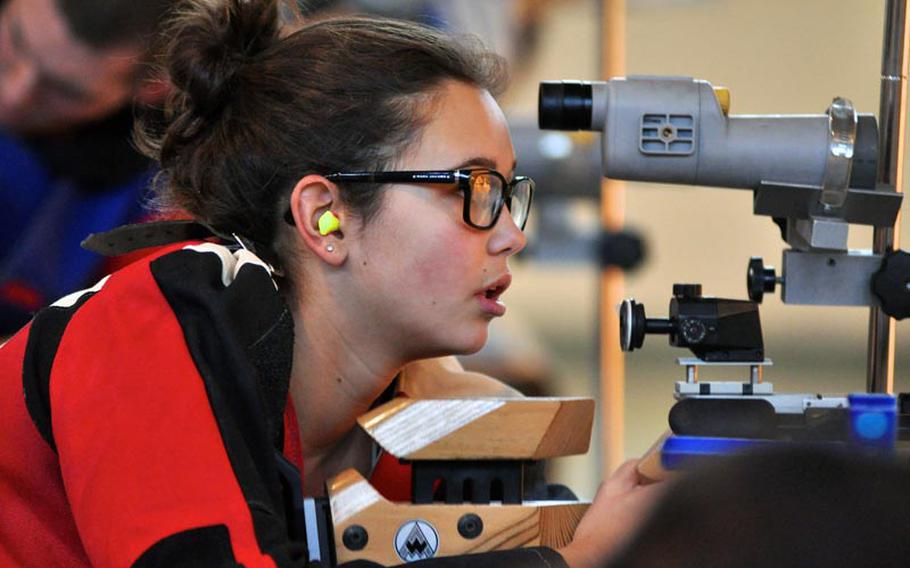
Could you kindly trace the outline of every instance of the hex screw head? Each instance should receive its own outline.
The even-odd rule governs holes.
[[[344,546],[350,550],[355,551],[362,550],[367,544],[369,539],[367,531],[361,525],[352,525],[344,530],[342,537]]]
[[[466,539],[473,539],[479,536],[483,530],[483,521],[478,515],[471,513],[467,513],[460,518],[457,526],[459,534]]]

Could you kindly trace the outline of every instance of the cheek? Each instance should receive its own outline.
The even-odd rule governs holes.
[[[130,100],[130,93],[129,89],[121,85],[115,84],[111,84],[96,93],[88,99],[83,101],[76,101],[72,103],[72,112],[96,117],[106,115],[120,108]]]
[[[433,239],[423,240],[418,253],[411,258],[410,278],[419,288],[436,296],[456,294],[461,295],[467,292],[464,288],[479,277],[473,273],[479,269],[479,264],[474,261],[473,244],[459,234],[435,235]]]
[[[449,299],[460,300],[470,295],[483,282],[482,267],[483,244],[453,223],[451,229],[437,225],[434,230],[407,232],[392,240],[394,250],[388,251],[386,258],[400,258],[393,269],[398,273],[392,285],[414,292],[408,296],[422,305],[439,305]]]
[[[487,235],[470,229],[461,220],[461,197],[454,198],[432,190],[389,191],[379,217],[375,218],[364,235],[365,246],[369,249],[368,255],[377,263],[369,267],[367,277],[376,279],[373,285],[382,287],[382,296],[391,298],[401,308],[432,319],[434,314],[446,318],[456,317],[458,312],[465,309],[465,303],[484,282],[487,259],[486,247]]]
[[[53,114],[48,115],[64,123],[76,124],[98,119],[108,115],[122,107],[127,98],[125,93],[121,91],[107,91],[86,100],[79,100],[75,101],[54,91],[44,89],[36,100],[40,101],[41,106],[53,109]]]

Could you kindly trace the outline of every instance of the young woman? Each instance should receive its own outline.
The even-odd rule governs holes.
[[[116,231],[95,242],[114,251],[182,239],[45,310],[0,350],[0,418],[6,438],[0,449],[0,565],[288,566],[305,564],[288,534],[288,514],[276,454],[282,452],[300,465],[306,494],[319,494],[327,477],[351,466],[369,474],[374,465],[371,446],[355,427],[355,419],[376,402],[410,362],[478,350],[485,343],[489,321],[506,311],[500,299],[510,283],[508,259],[522,248],[533,182],[516,174],[516,161],[503,115],[493,98],[503,80],[499,58],[417,25],[354,18],[314,23],[281,38],[276,3],[268,0],[200,0],[186,4],[171,27],[165,65],[174,85],[166,128],[143,139],[163,170],[162,203],[206,225],[169,224]],[[628,466],[600,494],[573,543],[559,553],[543,548],[495,553],[446,561],[473,565],[593,565],[603,559],[647,497]],[[488,380],[462,376],[453,388],[490,392]],[[448,389],[424,381],[418,390]]]

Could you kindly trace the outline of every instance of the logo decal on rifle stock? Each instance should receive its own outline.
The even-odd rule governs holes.
[[[398,555],[405,563],[429,558],[435,556],[439,543],[438,535],[434,527],[426,521],[417,519],[405,522],[398,530],[395,537],[395,548]]]

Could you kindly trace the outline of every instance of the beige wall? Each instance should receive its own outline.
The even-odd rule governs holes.
[[[835,95],[849,97],[860,111],[878,113],[878,84],[884,2],[879,0],[702,0],[627,0],[627,74],[665,74],[694,76],[731,89],[733,114],[822,113]],[[627,220],[647,236],[650,254],[646,265],[627,279],[627,292],[646,304],[650,315],[664,315],[673,281],[701,281],[707,294],[729,297],[745,297],[745,267],[749,257],[757,254],[778,267],[783,243],[770,219],[751,216],[751,192],[717,189],[631,184],[627,186]],[[767,352],[776,365],[768,374],[778,390],[842,391],[863,389],[868,309],[784,306],[777,296],[765,301],[762,312]],[[592,267],[539,265],[531,262],[518,267],[515,285],[506,299],[515,314],[534,327],[551,349],[561,375],[559,386],[566,394],[596,393],[595,351],[596,273]],[[599,22],[596,1],[556,1],[541,38],[541,50],[519,74],[504,101],[510,113],[532,115],[536,110],[537,81],[551,79],[597,79]],[[665,426],[673,382],[681,376],[674,359],[687,353],[668,348],[661,339],[648,339],[643,350],[627,357],[626,454],[639,454]],[[910,389],[910,322],[898,323],[898,388]],[[566,466],[577,486],[593,488],[595,460],[574,459]],[[852,229],[852,247],[869,248],[872,231]],[[905,248],[910,248],[909,214],[904,220]]]

